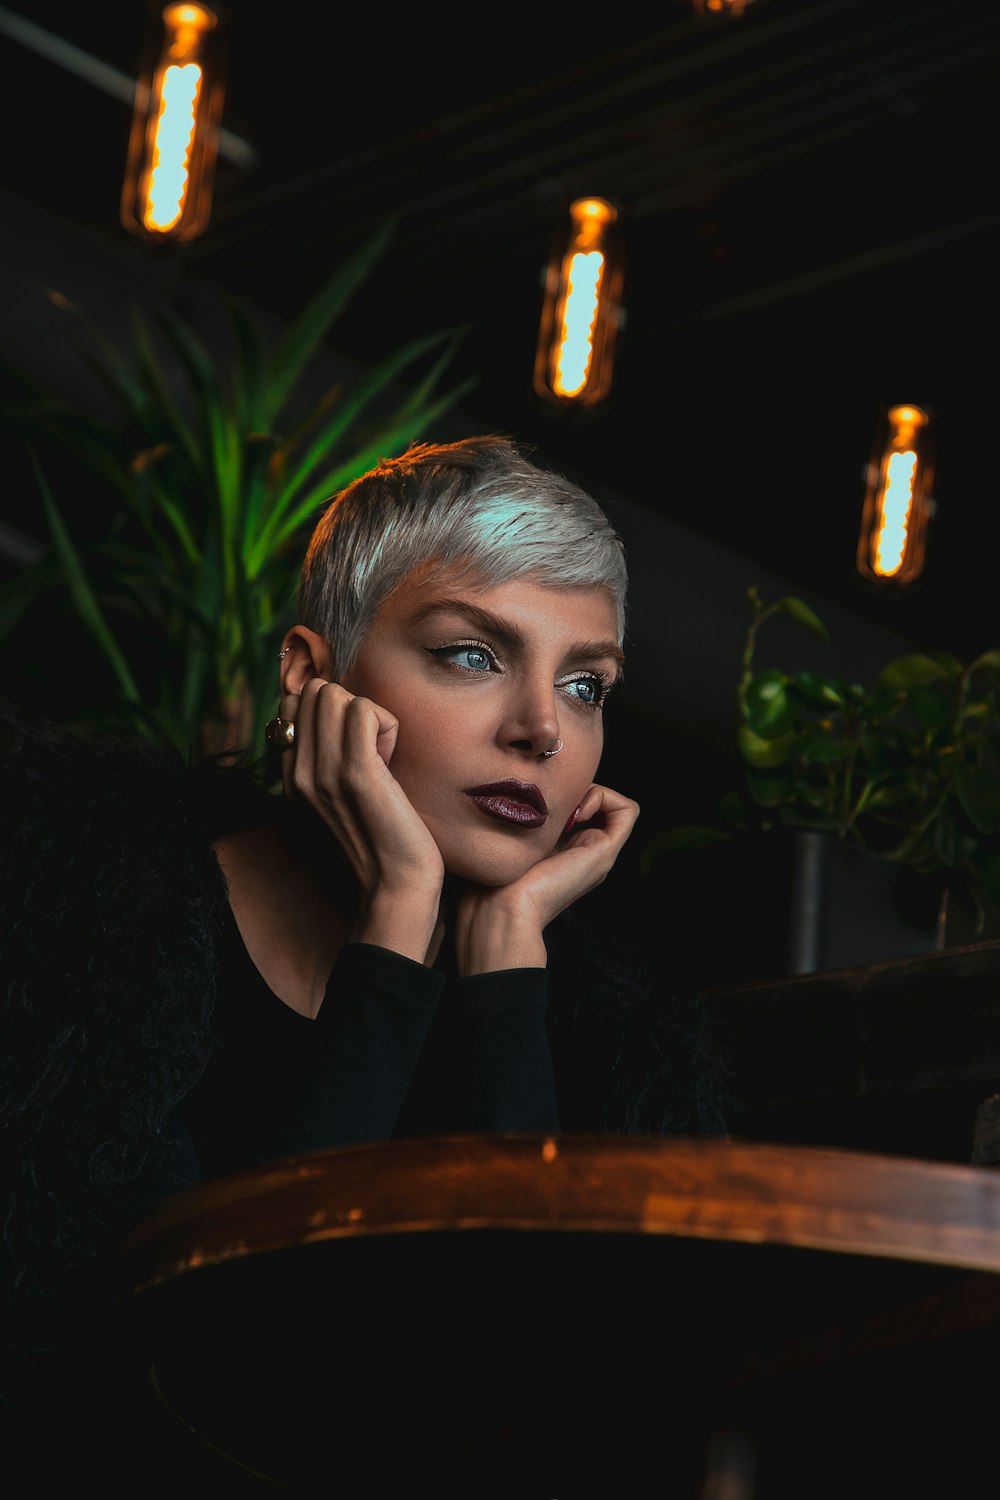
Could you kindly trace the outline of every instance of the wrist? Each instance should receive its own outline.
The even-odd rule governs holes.
[[[469,903],[460,909],[456,922],[455,947],[458,972],[461,977],[510,969],[532,967],[543,968],[547,967],[547,953],[539,924],[525,912]]]
[[[424,962],[433,938],[438,920],[440,892],[419,892],[391,893],[383,891],[375,893],[358,912],[351,934],[351,941],[382,947],[419,962]]]

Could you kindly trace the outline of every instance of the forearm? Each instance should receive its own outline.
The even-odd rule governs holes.
[[[399,954],[370,946],[351,944],[340,952],[317,1021],[313,1054],[275,1146],[284,1154],[355,1142],[387,1139],[391,1137],[443,988],[443,978],[417,961],[401,962]]]

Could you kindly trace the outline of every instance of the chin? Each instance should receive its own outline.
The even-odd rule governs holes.
[[[502,837],[493,839],[456,841],[452,847],[439,843],[446,872],[449,876],[487,887],[501,887],[510,885],[552,852],[550,847],[540,847],[536,842],[529,846],[526,840],[516,845]]]

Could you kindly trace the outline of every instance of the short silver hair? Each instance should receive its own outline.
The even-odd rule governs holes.
[[[382,461],[333,497],[313,532],[301,574],[298,595],[298,621],[322,636],[331,647],[335,674],[341,678],[352,666],[381,605],[414,569],[432,562],[443,570],[458,566],[478,582],[494,586],[532,573],[556,588],[602,587],[609,592],[617,613],[619,642],[624,638],[627,577],[623,544],[598,503],[564,476],[538,468],[509,440],[492,434],[441,445],[417,444],[397,458]]]

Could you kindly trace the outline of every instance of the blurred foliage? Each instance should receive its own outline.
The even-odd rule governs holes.
[[[228,351],[216,362],[195,330],[168,309],[132,310],[130,357],[123,357],[93,321],[65,302],[91,376],[110,397],[118,416],[104,421],[14,371],[15,395],[2,405],[3,422],[29,444],[49,531],[49,545],[37,562],[0,587],[0,638],[9,635],[30,606],[56,589],[71,600],[74,618],[96,643],[118,689],[106,717],[167,737],[187,755],[256,745],[277,701],[276,650],[292,618],[296,583],[308,536],[326,500],[357,476],[432,432],[434,424],[476,381],[440,389],[462,331],[449,330],[415,338],[351,381],[338,381],[316,399],[302,397],[301,380],[336,320],[383,255],[391,232],[387,223],[317,292],[272,348],[252,311],[237,302],[228,303]],[[98,541],[75,538],[68,504],[56,495],[38,457],[38,446],[52,444],[70,456],[108,496],[112,522]],[[156,663],[156,681],[148,688],[139,654]]]
[[[947,653],[902,655],[886,663],[869,687],[809,669],[791,674],[776,668],[756,669],[759,633],[768,620],[780,614],[789,615],[821,641],[829,639],[825,625],[804,601],[788,595],[766,605],[755,587],[747,592],[751,611],[736,694],[736,731],[744,775],[742,785],[725,794],[716,824],[686,825],[661,832],[643,850],[642,868],[648,871],[659,856],[693,850],[749,832],[781,827],[816,830],[856,844],[923,875],[938,874],[972,898],[981,913],[983,902],[1000,905],[1000,648],[990,648],[966,663]]]

